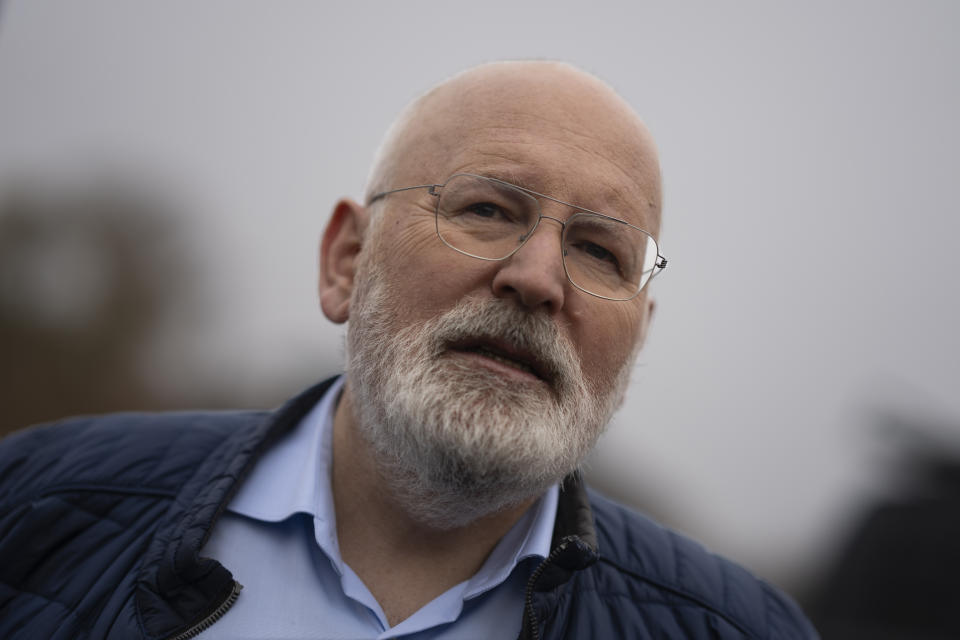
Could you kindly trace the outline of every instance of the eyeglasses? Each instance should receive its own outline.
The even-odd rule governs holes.
[[[650,233],[623,220],[580,208],[554,198],[493,178],[464,173],[452,175],[444,184],[419,185],[390,190],[376,194],[369,200],[370,204],[390,194],[417,189],[426,189],[436,200],[436,231],[442,242],[462,254],[483,260],[498,261],[508,258],[518,251],[534,233],[542,219],[547,218],[562,225],[562,260],[566,276],[572,285],[584,292],[606,300],[623,301],[636,297],[650,280],[666,267],[667,261],[659,252],[657,243]],[[579,209],[565,221],[542,214],[539,198],[545,199]]]

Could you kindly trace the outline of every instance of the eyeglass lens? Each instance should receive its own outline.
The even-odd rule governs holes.
[[[518,250],[532,234],[540,220],[540,204],[537,197],[519,188],[497,180],[478,176],[460,174],[450,178],[440,191],[436,216],[437,232],[443,242],[460,252],[474,257],[491,260],[503,259]],[[576,287],[598,296],[618,300],[630,299],[640,291],[654,272],[658,251],[656,243],[650,235],[621,221],[592,213],[578,212],[566,221],[562,237],[563,261],[567,276]]]

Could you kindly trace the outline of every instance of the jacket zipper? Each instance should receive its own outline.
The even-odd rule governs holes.
[[[538,565],[530,577],[527,582],[525,593],[525,618],[528,624],[525,628],[521,630],[521,638],[530,638],[533,640],[539,640],[540,634],[537,618],[533,605],[533,589],[536,582],[546,569],[567,546],[569,542],[565,541],[552,550],[546,559]]]
[[[195,637],[207,629],[220,619],[233,605],[236,601],[243,587],[239,582],[234,581],[232,590],[225,601],[218,606],[214,611],[192,627],[167,640],[187,640]]]

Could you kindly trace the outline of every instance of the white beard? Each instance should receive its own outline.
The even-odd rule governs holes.
[[[415,520],[437,529],[452,529],[533,498],[577,468],[596,441],[622,399],[633,360],[630,356],[596,389],[590,389],[583,376],[577,352],[546,313],[525,311],[511,300],[465,298],[453,309],[424,323],[398,328],[398,305],[391,299],[386,280],[374,264],[365,264],[357,278],[347,338],[348,371],[359,430],[371,448],[380,474],[399,505]],[[531,380],[528,385],[449,353],[447,348],[454,341],[480,337],[496,338],[529,352],[549,371],[549,384]]]

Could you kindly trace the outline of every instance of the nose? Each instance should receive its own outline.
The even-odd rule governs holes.
[[[533,234],[521,248],[509,258],[500,263],[492,282],[493,294],[499,298],[509,298],[531,310],[543,308],[550,314],[556,313],[563,307],[567,290],[567,279],[564,271],[561,254],[561,241],[562,221],[544,215]],[[556,228],[550,221],[560,223],[561,228]]]

